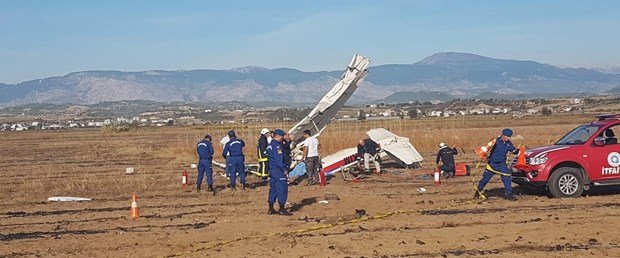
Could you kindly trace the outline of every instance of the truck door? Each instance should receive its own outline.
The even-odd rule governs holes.
[[[590,177],[595,180],[605,180],[620,179],[620,146],[616,133],[620,133],[620,125],[616,125],[605,129],[597,136],[606,138],[605,146],[595,146],[593,143],[590,149],[590,167]]]

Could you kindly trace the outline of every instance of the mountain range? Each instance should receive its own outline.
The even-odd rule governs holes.
[[[271,69],[251,66],[226,70],[194,70],[172,71],[155,70],[139,72],[107,71],[91,71],[75,72],[62,76],[39,79],[13,84],[0,84],[0,106],[36,103],[61,103],[90,104],[106,101],[131,100],[208,102],[238,101],[251,103],[264,102],[308,103],[318,101],[340,78],[342,71],[305,72],[289,68]],[[448,52],[435,54],[413,64],[390,64],[371,67],[365,81],[350,100],[353,104],[382,100],[394,94],[415,98],[416,92],[429,98],[434,96],[467,98],[490,93],[501,95],[538,94],[546,95],[561,94],[615,92],[620,85],[620,74],[611,74],[583,68],[561,68],[532,61],[508,60],[491,58],[467,53]]]

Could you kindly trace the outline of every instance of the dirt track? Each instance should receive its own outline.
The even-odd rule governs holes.
[[[103,134],[98,131],[1,133],[4,148],[0,151],[0,256],[167,256],[171,255],[233,257],[348,257],[471,256],[558,256],[620,256],[619,189],[603,189],[583,198],[573,199],[551,199],[545,196],[525,195],[513,202],[500,199],[502,187],[497,178],[489,185],[491,198],[483,204],[471,203],[471,177],[449,179],[436,189],[431,182],[414,177],[429,169],[410,170],[390,168],[387,174],[373,176],[359,183],[345,182],[340,175],[332,179],[326,187],[291,186],[289,200],[294,217],[266,216],[266,197],[268,188],[251,176],[252,187],[245,191],[232,192],[222,188],[227,182],[219,176],[214,177],[219,188],[216,195],[183,191],[180,186],[180,173],[183,168],[176,154],[167,150],[178,141],[178,129],[163,129],[119,134]],[[48,196],[74,196],[93,197],[95,201],[83,203],[49,203],[45,201]],[[134,221],[128,219],[131,192],[139,194],[142,218]],[[329,204],[320,204],[326,193],[337,194],[341,200],[329,200]],[[136,167],[136,175],[124,175],[125,167]],[[325,227],[314,231],[297,231],[318,226]],[[366,214],[360,217],[355,210],[364,210]],[[191,177],[195,179],[194,170],[188,167]],[[420,187],[426,188],[428,192],[418,193]],[[400,212],[383,218],[379,215]],[[359,221],[346,224],[359,217]]]

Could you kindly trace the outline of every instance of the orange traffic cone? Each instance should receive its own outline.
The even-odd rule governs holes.
[[[492,149],[496,142],[496,139],[494,139],[490,141],[485,145],[475,149],[474,150],[480,157],[481,159],[485,159],[489,151]]]
[[[139,206],[138,208],[137,199],[138,198],[137,196],[134,192],[132,195],[132,201],[131,205],[130,218],[132,219],[136,219],[140,217]]]
[[[516,169],[523,170],[527,169],[529,166],[530,165],[526,164],[525,151],[525,146],[521,145],[519,149],[519,153],[516,165],[514,166]]]

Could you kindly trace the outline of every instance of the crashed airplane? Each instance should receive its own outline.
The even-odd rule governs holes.
[[[293,167],[300,161],[303,136],[303,131],[310,130],[311,134],[315,137],[319,136],[330,123],[337,113],[340,110],[362,82],[368,73],[368,69],[370,62],[369,58],[359,55],[354,55],[351,61],[345,70],[340,81],[335,84],[332,88],[319,102],[310,113],[289,131],[294,146],[293,155],[294,162]],[[381,145],[382,150],[380,153],[383,159],[389,158],[397,162],[406,167],[418,167],[423,158],[411,144],[408,138],[398,136],[382,128],[377,128],[367,132],[370,138]],[[357,148],[349,148],[321,158],[322,160],[323,173],[329,175],[334,173],[345,167],[350,167],[358,163],[356,156]],[[257,174],[257,164],[246,164],[246,170],[251,173]],[[226,165],[213,161],[213,164],[224,169]]]
[[[411,168],[419,168],[423,159],[416,149],[411,144],[408,138],[399,136],[390,132],[383,128],[376,128],[367,132],[369,138],[378,143],[381,149],[379,153],[381,160],[385,160],[390,159],[397,162],[404,167]],[[357,154],[357,147],[345,149],[321,158],[323,168],[322,172],[327,176],[333,175],[345,168],[356,166],[359,162]]]

